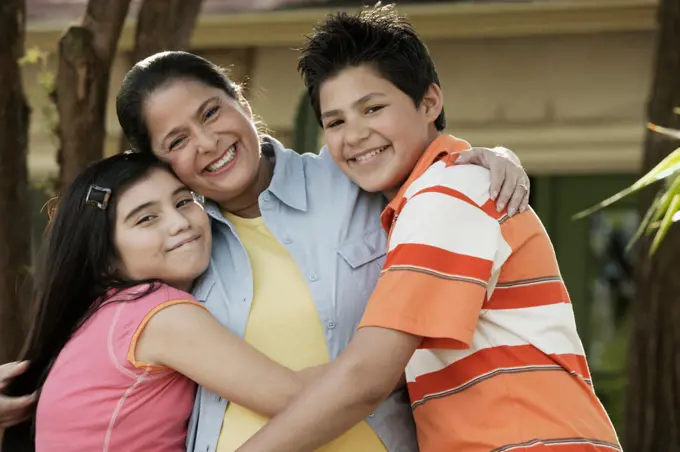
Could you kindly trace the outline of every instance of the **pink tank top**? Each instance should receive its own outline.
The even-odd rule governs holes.
[[[58,356],[46,380],[38,402],[36,418],[36,452],[74,452],[78,451],[129,452],[133,451],[158,452],[184,451],[188,420],[192,409],[196,389],[195,383],[173,370],[156,366],[139,368],[132,364],[136,340],[151,316],[165,307],[180,303],[197,303],[191,295],[162,284],[156,291],[137,300],[113,302],[100,309],[77,331]],[[144,285],[129,289],[115,297],[125,299],[149,286]]]

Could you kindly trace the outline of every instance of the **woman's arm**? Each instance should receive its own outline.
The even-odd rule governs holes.
[[[496,147],[492,149],[480,147],[474,147],[461,153],[456,163],[463,164],[473,164],[484,167],[490,170],[491,174],[490,197],[495,200],[499,212],[507,206],[508,215],[512,216],[518,212],[523,212],[529,207],[530,183],[529,178],[522,166],[520,161],[516,154],[509,149],[502,147]]]
[[[153,315],[144,329],[137,343],[135,361],[169,367],[183,374],[213,392],[229,400],[265,416],[272,417],[285,408],[303,388],[303,378],[291,370],[271,360],[217,322],[208,311],[196,305],[187,303],[170,306]],[[304,378],[312,378],[319,372],[308,372]]]

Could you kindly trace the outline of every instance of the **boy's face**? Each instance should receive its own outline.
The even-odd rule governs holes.
[[[433,83],[418,109],[409,96],[367,66],[346,68],[322,84],[320,90],[320,106],[325,142],[336,164],[363,189],[370,192],[383,192],[391,199],[402,185],[426,148],[438,136],[434,123],[442,108],[442,98],[440,89]]]

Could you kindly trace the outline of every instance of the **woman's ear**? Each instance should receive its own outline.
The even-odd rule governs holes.
[[[249,119],[254,120],[253,112],[251,107],[249,103],[246,99],[243,94],[243,88],[240,84],[239,86],[237,86],[235,91],[236,99],[238,103],[241,107],[246,115],[247,115]]]
[[[443,109],[443,93],[440,87],[436,83],[431,83],[421,102],[421,105],[428,121],[434,123],[441,113]]]

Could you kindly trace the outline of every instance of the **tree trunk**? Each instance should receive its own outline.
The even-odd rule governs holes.
[[[202,0],[144,0],[140,9],[135,34],[135,41],[133,50],[130,56],[131,65],[147,57],[159,52],[167,50],[184,50],[188,49],[193,30],[202,5]],[[130,148],[125,136],[121,136],[119,148],[121,152]]]
[[[118,42],[131,0],[89,0],[84,18],[81,25],[70,27],[59,41],[59,63],[56,84],[55,100],[59,116],[58,130],[60,141],[58,160],[60,167],[60,175],[59,182],[62,190],[90,163],[102,158],[106,138],[105,119],[108,97],[109,75],[116,52]]]
[[[135,36],[135,42],[132,57],[134,63],[158,52],[166,50],[184,50],[188,48],[192,33],[201,8],[202,0],[144,0],[140,9]]]
[[[629,380],[627,394],[625,430],[622,437],[625,450],[639,452],[680,451],[680,225],[676,224],[671,229],[653,258],[648,258],[649,242],[641,242],[636,270],[637,296],[633,308],[635,321],[631,343],[628,371]],[[667,127],[680,128],[680,117],[674,112],[674,108],[680,106],[680,0],[661,0],[658,12],[659,30],[653,84],[648,106],[648,117],[650,122]],[[645,142],[643,174],[649,170],[680,145],[677,140],[648,131]],[[641,212],[645,212],[651,204],[654,193],[646,192],[641,199]]]
[[[0,363],[16,359],[25,336],[24,321],[22,314],[22,304],[27,305],[29,301],[20,295],[18,289],[23,287],[30,264],[30,222],[28,193],[27,149],[29,118],[29,111],[23,91],[19,63],[24,51],[25,17],[25,0],[3,0],[0,4],[0,270]]]

